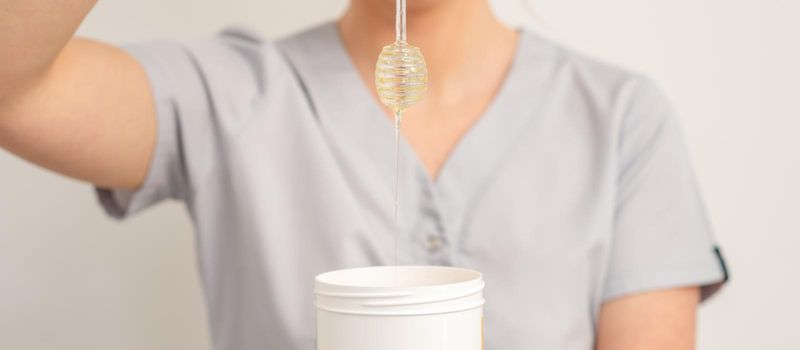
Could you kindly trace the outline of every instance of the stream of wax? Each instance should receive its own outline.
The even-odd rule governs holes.
[[[376,89],[381,102],[394,112],[395,126],[395,166],[394,211],[394,228],[395,242],[394,265],[399,265],[399,190],[400,129],[402,122],[403,114],[406,109],[420,101],[427,85],[427,71],[424,59],[419,49],[408,44],[406,40],[406,0],[396,0],[396,41],[384,47],[376,63],[375,76]],[[393,283],[397,284],[397,268],[395,268]]]
[[[402,110],[399,110],[394,113],[395,123],[395,165],[394,208],[394,227],[395,245],[394,262],[395,268],[393,281],[395,286],[397,283],[397,267],[399,263],[398,259],[399,255],[399,218],[398,214],[399,210],[399,190],[400,144],[400,129],[402,121]]]

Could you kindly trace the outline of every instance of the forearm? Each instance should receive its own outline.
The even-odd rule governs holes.
[[[695,343],[696,309],[699,299],[699,291],[697,287],[690,287],[648,292],[627,296],[605,303],[602,308],[598,323],[596,350],[693,350]]]
[[[36,0],[0,0],[0,104],[4,100],[9,100],[8,96],[28,87],[42,75],[44,74],[76,30],[97,0],[72,0],[68,1]]]

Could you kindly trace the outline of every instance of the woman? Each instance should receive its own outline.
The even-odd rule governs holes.
[[[200,266],[215,349],[314,349],[314,307],[310,301],[314,274],[337,268],[394,263],[393,207],[393,131],[389,113],[377,103],[371,76],[380,47],[393,41],[394,0],[353,0],[342,18],[273,43],[239,30],[228,30],[212,40],[191,44],[166,42],[135,45],[122,49],[71,36],[95,1],[5,0],[0,22],[5,25],[0,42],[0,68],[0,146],[43,167],[96,184],[102,204],[110,214],[122,218],[168,197],[184,201],[196,227]],[[714,245],[669,102],[648,79],[572,52],[531,32],[508,29],[495,20],[485,0],[422,0],[409,3],[409,39],[426,54],[430,84],[424,100],[405,113],[401,153],[400,264],[454,264],[483,271],[487,282],[486,345],[491,349],[693,349],[696,306],[727,278]]]

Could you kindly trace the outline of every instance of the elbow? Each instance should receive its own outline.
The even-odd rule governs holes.
[[[0,120],[5,116],[3,114],[10,110],[10,106],[19,101],[27,92],[32,90],[39,82],[43,80],[54,64],[54,59],[45,63],[30,65],[19,65],[12,61],[7,67],[0,66],[0,97]]]
[[[6,84],[0,84],[0,132],[8,128],[12,115],[17,114],[22,100],[34,89],[42,74],[32,74],[11,76],[0,73],[0,81],[9,82]]]
[[[2,131],[7,128],[8,121],[10,118],[11,110],[15,100],[16,100],[12,93],[15,89],[9,88],[4,84],[0,84],[0,135],[2,135]]]

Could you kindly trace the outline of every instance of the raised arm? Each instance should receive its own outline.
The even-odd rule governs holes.
[[[155,142],[155,114],[153,101],[144,71],[133,58],[123,51],[94,41],[73,38],[75,30],[94,4],[95,0],[1,0],[0,5],[0,146],[36,164],[63,174],[105,187],[134,188],[143,182]]]

